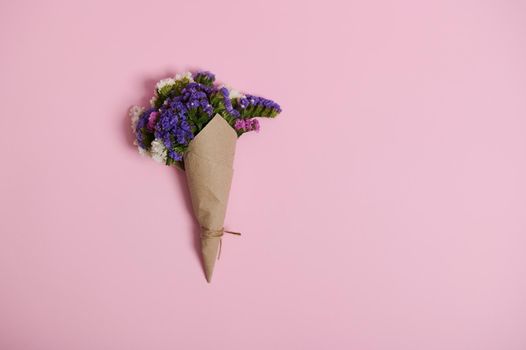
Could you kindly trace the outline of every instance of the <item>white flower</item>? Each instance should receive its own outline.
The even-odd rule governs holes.
[[[246,96],[239,91],[229,87],[225,85],[221,85],[220,88],[226,88],[229,92],[229,98],[232,99],[241,98],[245,98]]]
[[[163,79],[158,82],[157,82],[156,86],[156,90],[158,91],[164,87],[166,86],[175,84],[175,80],[172,78],[165,78],[167,79]]]
[[[155,91],[154,95],[150,100],[150,105],[153,107],[155,107],[155,104],[157,100],[158,96],[157,91]]]
[[[129,115],[131,118],[132,125],[131,126],[133,131],[135,132],[138,120],[141,114],[143,113],[144,109],[143,107],[137,106],[132,106],[129,111]]]
[[[162,164],[165,164],[167,159],[167,150],[161,140],[157,139],[156,138],[153,142],[152,140],[150,152],[153,159],[158,162]]]
[[[239,91],[234,89],[230,89],[229,92],[229,97],[230,99],[241,98],[245,98],[245,95],[243,94]]]
[[[185,78],[187,78],[190,82],[194,82],[191,72],[183,72],[185,73],[177,74],[176,73],[175,80],[181,80]]]
[[[145,149],[139,146],[138,145],[139,154],[143,156],[148,156],[149,154],[149,152]]]

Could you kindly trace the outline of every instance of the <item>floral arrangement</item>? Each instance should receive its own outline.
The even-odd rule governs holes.
[[[281,111],[280,105],[270,100],[256,96],[243,94],[236,90],[216,84],[214,74],[206,71],[201,71],[194,74],[190,72],[178,74],[173,78],[162,79],[156,85],[150,108],[143,108],[135,105],[131,109],[132,127],[136,137],[136,143],[141,154],[150,155],[154,160],[167,165],[175,165],[184,169],[183,156],[187,149],[190,141],[204,128],[214,115],[218,114],[226,120],[236,132],[238,137],[247,132],[254,131],[259,131],[260,127],[257,117],[275,118]]]
[[[130,110],[135,141],[140,153],[149,155],[157,161],[167,165],[174,165],[184,170],[192,202],[193,210],[200,227],[201,249],[206,280],[210,283],[216,258],[220,257],[223,233],[240,234],[235,232],[225,230],[223,226],[232,179],[234,157],[237,139],[246,132],[259,131],[260,127],[258,117],[275,118],[281,111],[280,106],[271,100],[251,95],[246,95],[215,82],[215,76],[209,72],[203,71],[193,74],[189,72],[158,81],[149,108],[133,106]]]

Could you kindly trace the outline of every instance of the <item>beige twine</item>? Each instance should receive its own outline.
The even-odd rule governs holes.
[[[236,235],[241,236],[241,233],[232,231],[224,230],[224,228],[217,230],[210,230],[206,228],[202,227],[201,228],[201,233],[200,235],[201,239],[206,238],[219,238],[219,248],[218,257],[217,259],[219,260],[221,254],[222,246],[222,236],[226,233],[232,234]]]

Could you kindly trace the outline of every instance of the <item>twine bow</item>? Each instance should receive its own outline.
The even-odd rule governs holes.
[[[222,246],[222,238],[225,232],[226,233],[241,236],[241,234],[242,233],[225,230],[224,228],[217,230],[210,230],[206,228],[202,227],[201,228],[201,233],[200,235],[201,239],[205,238],[219,238],[219,250],[217,259],[219,260],[221,254]]]

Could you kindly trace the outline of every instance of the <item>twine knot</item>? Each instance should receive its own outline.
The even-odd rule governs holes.
[[[226,233],[227,233],[240,236],[241,234],[242,233],[232,231],[224,230],[226,229],[222,228],[218,230],[211,230],[204,227],[201,227],[201,233],[200,235],[201,239],[218,238],[219,238],[219,250],[217,259],[219,260],[221,254],[222,246],[222,238],[225,232]]]

